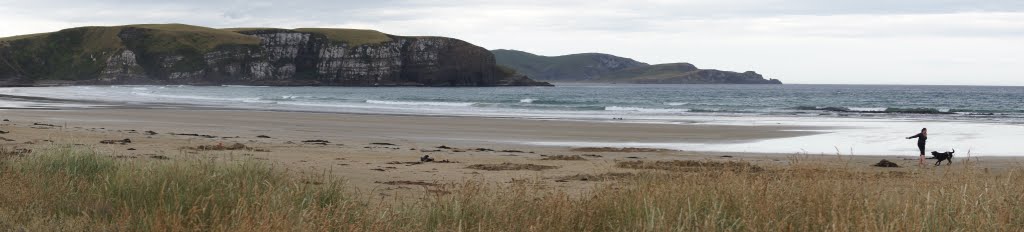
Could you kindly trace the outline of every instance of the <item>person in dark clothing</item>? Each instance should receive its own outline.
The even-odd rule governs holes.
[[[913,136],[906,138],[909,139],[918,138],[917,145],[919,149],[920,153],[919,165],[924,165],[925,155],[925,148],[927,137],[927,128],[922,128],[921,132]]]

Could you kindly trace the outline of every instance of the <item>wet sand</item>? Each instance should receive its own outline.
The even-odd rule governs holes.
[[[794,160],[807,159],[838,160],[840,165],[869,165],[885,158],[904,166],[915,166],[917,157],[883,156],[833,156],[790,154],[701,152],[648,149],[575,149],[571,147],[533,146],[524,143],[550,141],[730,143],[809,135],[808,128],[777,126],[674,125],[491,118],[343,114],[333,113],[275,112],[196,109],[105,109],[37,110],[12,109],[0,111],[0,119],[7,119],[0,126],[5,133],[0,143],[9,147],[39,149],[56,144],[91,147],[119,158],[163,162],[168,159],[209,158],[228,160],[253,158],[267,161],[299,173],[327,173],[344,179],[355,189],[370,196],[387,196],[436,190],[435,186],[472,180],[500,183],[534,180],[545,188],[559,188],[574,192],[583,192],[602,181],[585,180],[579,176],[635,172],[636,170],[616,168],[616,162],[634,160],[741,160],[760,165],[790,165]],[[971,161],[986,168],[1001,169],[1021,167],[1018,157],[973,157]],[[543,170],[474,170],[471,165],[515,166],[521,163],[551,167]],[[584,160],[549,160],[556,155],[579,156]],[[424,155],[448,162],[415,163]],[[223,150],[237,143],[244,145],[245,149]],[[219,150],[196,150],[197,146],[208,146]],[[105,145],[102,140],[115,140]],[[966,159],[959,155],[958,163]],[[119,143],[128,138],[130,143]]]

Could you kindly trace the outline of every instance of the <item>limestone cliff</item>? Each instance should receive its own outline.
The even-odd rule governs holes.
[[[514,85],[549,85],[497,69],[493,55],[488,50],[457,39],[438,37],[412,37],[391,35],[369,30],[335,29],[283,29],[261,28],[217,29],[177,24],[73,28],[51,33],[4,38],[0,38],[0,85],[75,84],[124,84],[261,85],[289,86],[297,85],[360,86],[491,86]]]

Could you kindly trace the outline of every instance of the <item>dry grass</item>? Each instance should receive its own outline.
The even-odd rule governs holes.
[[[470,181],[423,194],[415,202],[362,200],[350,198],[336,181],[320,177],[295,178],[266,164],[249,162],[227,163],[181,160],[154,162],[115,161],[83,150],[60,148],[36,152],[24,157],[9,157],[0,173],[0,230],[57,231],[161,230],[248,231],[669,231],[1018,231],[1024,223],[1024,179],[1020,178],[1023,169],[994,172],[960,163],[953,167],[888,169],[797,161],[786,167],[766,167],[761,171],[731,168],[744,165],[725,162],[629,163],[627,167],[700,167],[691,171],[655,171],[621,176],[579,197],[534,183],[492,184]]]
[[[57,231],[147,231],[220,230],[280,230],[287,228],[302,230],[332,230],[357,217],[349,214],[361,211],[351,209],[363,207],[346,196],[340,182],[321,176],[309,176],[296,180],[267,164],[254,161],[226,162],[181,159],[171,162],[140,162],[118,161],[91,151],[69,147],[55,147],[23,157],[10,157],[0,168],[0,200],[0,230]],[[307,223],[311,221],[332,221],[335,223]],[[303,184],[313,179],[322,184]]]

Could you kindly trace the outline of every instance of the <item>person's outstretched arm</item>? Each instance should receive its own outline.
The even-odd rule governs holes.
[[[917,138],[921,136],[921,133],[919,133],[913,136],[905,138],[907,139],[910,139]]]

